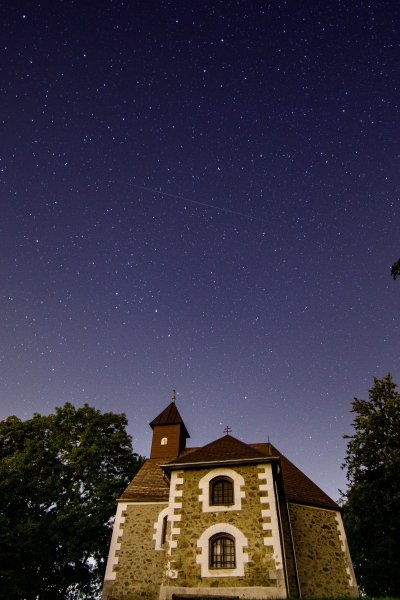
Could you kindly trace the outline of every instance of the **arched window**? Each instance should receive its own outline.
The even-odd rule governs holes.
[[[242,499],[245,498],[245,481],[241,474],[232,469],[226,468],[215,468],[206,473],[200,480],[198,485],[200,490],[199,499],[202,505],[202,512],[217,512],[240,511],[242,507]],[[212,492],[215,486],[215,493]]]
[[[163,437],[161,440],[161,445],[167,445],[168,443],[168,439],[167,437]]]
[[[245,565],[249,560],[248,554],[244,550],[248,545],[248,541],[240,529],[229,523],[217,523],[205,529],[197,541],[197,548],[200,550],[196,556],[196,562],[201,566],[201,578],[244,577]]]
[[[167,527],[168,519],[168,515],[165,515],[163,518],[161,536],[161,545],[164,545],[166,541]]]
[[[160,511],[157,520],[154,524],[154,528],[155,532],[153,535],[153,539],[155,542],[155,550],[163,550],[166,542],[167,528],[169,508],[167,507]]]
[[[228,506],[234,504],[234,485],[232,479],[225,477],[216,477],[210,481],[210,505],[223,505]]]
[[[233,569],[236,567],[235,544],[235,540],[231,535],[224,533],[220,533],[210,538],[209,559],[209,569]]]

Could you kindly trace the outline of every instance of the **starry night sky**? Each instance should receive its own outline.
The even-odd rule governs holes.
[[[151,431],[147,424],[165,408],[175,387],[179,409],[191,435],[190,445],[202,445],[220,437],[228,424],[234,436],[248,443],[270,440],[336,500],[346,481],[341,466],[345,452],[344,433],[350,433],[352,396],[366,398],[374,377],[389,373],[400,383],[400,283],[390,278],[390,265],[400,257],[399,2],[395,1],[209,1],[77,1],[5,2],[0,10],[0,274],[0,418],[50,412],[67,401],[127,414],[136,452],[149,455]]]

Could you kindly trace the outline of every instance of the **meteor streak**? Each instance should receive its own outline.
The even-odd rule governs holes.
[[[170,193],[165,192],[152,188],[118,180],[117,181],[118,183],[126,185],[137,189],[156,194],[160,195],[164,197],[172,198],[177,200],[190,203],[208,208],[243,217],[247,219],[252,220],[261,221],[261,219],[252,216],[248,214],[212,204],[195,200],[182,196]],[[109,181],[109,183],[114,183],[114,181]]]

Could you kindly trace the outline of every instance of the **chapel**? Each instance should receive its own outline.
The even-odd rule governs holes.
[[[103,588],[102,600],[163,600],[244,599],[350,597],[359,596],[343,525],[340,507],[274,446],[269,443],[245,443],[230,435],[229,429],[222,437],[201,447],[190,448],[185,445],[189,435],[174,400],[150,423],[153,432],[150,456],[119,498]]]

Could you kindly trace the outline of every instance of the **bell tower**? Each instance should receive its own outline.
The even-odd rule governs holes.
[[[153,433],[150,458],[176,458],[186,446],[186,439],[190,437],[185,425],[176,406],[175,401],[176,397],[174,392],[171,403],[154,419],[150,423]]]

